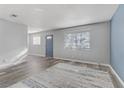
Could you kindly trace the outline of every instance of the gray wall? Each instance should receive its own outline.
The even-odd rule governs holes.
[[[3,60],[8,60],[8,61],[10,60],[25,49],[27,48],[27,26],[23,25],[8,21],[4,20],[0,20],[0,62]]]
[[[111,64],[112,66],[122,79],[123,81],[124,79],[124,5],[120,5],[117,11],[113,17],[111,23]]]
[[[36,55],[45,56],[46,53],[45,50],[46,52],[45,47],[46,43],[45,42],[45,36],[48,34],[53,34],[53,31],[50,32],[46,31],[48,32],[43,31],[45,32],[41,32],[30,34],[28,36],[28,54],[31,55]],[[41,38],[41,45],[33,45],[33,36],[40,36]]]
[[[84,26],[72,28],[66,29],[59,31],[55,31],[54,34],[54,56],[60,58],[71,59],[80,60],[96,62],[101,63],[109,63],[109,32],[110,28],[109,27],[109,23],[98,23],[100,24],[96,24]],[[64,33],[67,33],[77,31],[86,31],[86,30],[90,32],[91,38],[91,49],[83,50],[74,50],[64,49]]]
[[[29,34],[29,41],[28,39],[29,43],[28,41],[28,46],[29,50],[28,48],[28,54],[33,55],[40,55],[45,56],[45,37],[44,33],[40,34],[42,33],[36,33],[34,34]],[[41,45],[33,45],[33,36],[41,36]]]
[[[46,34],[53,34],[54,36],[54,57],[59,58],[70,59],[74,60],[89,61],[100,63],[106,64],[107,62],[109,65],[109,56],[110,58],[109,53],[110,55],[109,50],[110,45],[109,47],[110,41],[109,43],[110,27],[110,23],[108,22],[103,22],[105,23],[101,23],[95,24],[82,26],[70,28],[65,29],[61,30],[50,31],[52,32],[50,33],[49,31],[45,32],[38,33],[32,34],[29,35],[29,54],[32,54],[45,56],[45,38]],[[86,31],[86,30],[90,32],[91,38],[91,49],[85,50],[86,49],[82,50],[76,50],[64,49],[64,34],[77,31]],[[41,46],[33,46],[32,43],[32,36],[34,35],[41,35]]]

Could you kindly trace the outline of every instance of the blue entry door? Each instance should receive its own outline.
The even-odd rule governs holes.
[[[53,35],[47,35],[46,38],[46,57],[53,57]]]

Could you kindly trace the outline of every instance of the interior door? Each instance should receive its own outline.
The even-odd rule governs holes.
[[[46,38],[46,57],[53,57],[53,35],[47,35]]]

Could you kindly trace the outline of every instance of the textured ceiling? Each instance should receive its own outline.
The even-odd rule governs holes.
[[[119,5],[106,4],[102,5],[84,4],[67,4],[63,5],[55,4],[49,5],[51,4],[31,4],[33,5],[27,4],[15,4],[7,5],[1,4],[0,7],[0,18],[15,22],[27,25],[30,27],[30,30],[40,30],[40,31],[44,30],[60,28],[73,26],[80,25],[88,24],[93,23],[107,21],[111,19],[118,6]],[[15,14],[18,16],[15,18],[10,15]]]

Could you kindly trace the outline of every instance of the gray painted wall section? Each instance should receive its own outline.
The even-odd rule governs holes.
[[[117,11],[113,17],[111,23],[111,64],[112,66],[119,75],[123,81],[124,79],[124,5],[120,5]]]
[[[77,60],[90,61],[100,63],[106,64],[109,63],[109,43],[110,45],[109,41],[109,37],[110,27],[109,21],[108,23],[101,23],[90,25],[78,27],[66,29],[59,31],[55,31],[54,34],[54,56],[60,58],[70,59]],[[74,50],[68,49],[64,49],[64,34],[72,32],[76,32],[78,31],[82,32],[84,31],[88,31],[90,32],[91,40],[91,49]]]
[[[0,63],[4,62],[3,61],[3,60],[7,62],[10,62],[10,60],[17,56],[20,52],[24,51],[27,47],[27,26],[23,25],[8,21],[4,20],[0,20]]]
[[[40,55],[45,56],[45,38],[46,34],[53,34],[53,42],[54,52],[54,57],[59,58],[69,59],[74,60],[89,61],[102,64],[109,64],[110,60],[110,49],[109,51],[110,46],[109,43],[110,45],[110,23],[108,22],[102,22],[104,23],[99,23],[95,24],[82,26],[69,28],[60,30],[50,31],[38,33],[32,34],[29,35],[29,54]],[[76,32],[78,31],[80,32],[85,31],[89,31],[91,36],[91,49],[85,50],[86,49],[81,50],[77,50],[65,49],[64,46],[64,34],[72,32]],[[32,43],[32,39],[33,35],[40,35],[41,37],[41,46],[33,46]]]
[[[53,34],[53,32],[47,32],[43,31],[45,32],[41,32],[30,34],[28,36],[28,40],[29,38],[28,43],[28,49],[29,47],[28,54],[31,55],[36,55],[45,56],[46,52],[45,45],[46,47],[46,43],[45,40],[46,42],[45,37],[47,34]],[[40,36],[41,38],[41,45],[33,45],[33,36]]]

